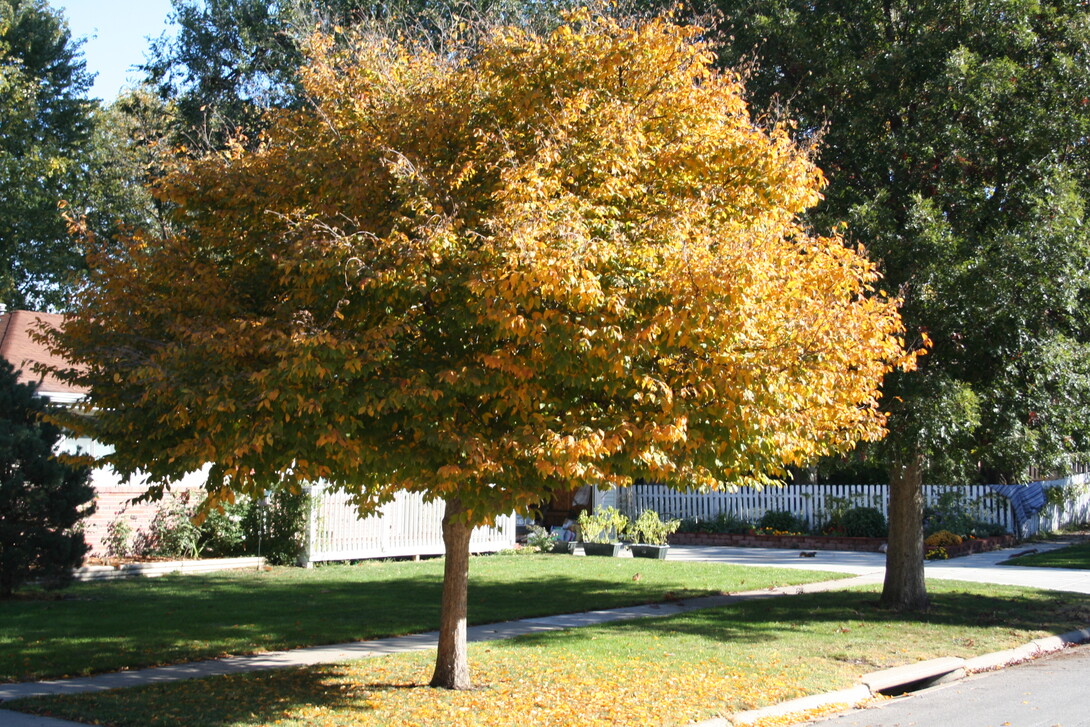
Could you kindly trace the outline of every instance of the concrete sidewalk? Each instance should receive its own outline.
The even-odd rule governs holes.
[[[800,558],[798,550],[743,548],[715,546],[673,546],[669,555],[669,560],[696,560],[741,565],[839,572],[856,576],[846,579],[641,606],[587,612],[469,627],[468,638],[473,643],[644,617],[662,617],[761,598],[836,590],[858,585],[882,583],[886,557],[881,553],[817,551],[814,557]],[[437,648],[436,632],[408,636],[288,650],[70,679],[0,685],[0,702],[23,697],[99,691],[244,672],[345,661],[397,653]],[[1060,547],[1064,544],[1044,544],[976,554],[952,560],[928,563],[924,568],[928,579],[951,579],[1090,593],[1090,571],[998,566],[999,562],[1034,546],[1039,552]],[[77,724],[0,710],[0,727],[72,727]]]

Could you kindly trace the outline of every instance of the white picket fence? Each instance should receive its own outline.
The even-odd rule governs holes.
[[[794,484],[757,490],[744,487],[732,492],[697,493],[676,491],[666,486],[645,484],[626,488],[617,495],[622,509],[634,515],[646,509],[653,509],[665,518],[712,520],[723,511],[745,520],[756,522],[769,510],[788,511],[806,520],[812,528],[819,529],[826,521],[838,498],[855,506],[875,507],[888,517],[888,486],[883,484],[855,485],[824,485]],[[986,484],[965,486],[925,486],[924,495],[928,505],[935,505],[944,493],[957,492],[961,500],[961,507],[975,519],[998,524],[1010,531],[1013,527],[1013,519],[1007,498],[992,492]]]
[[[304,549],[300,559],[300,565],[309,566],[316,562],[416,556],[441,555],[444,551],[441,523],[445,504],[441,501],[425,502],[422,494],[401,492],[374,515],[361,519],[346,494],[315,486],[310,489],[311,505]],[[513,547],[515,542],[515,519],[513,515],[500,516],[493,527],[480,527],[474,530],[470,543],[471,553],[492,552]]]

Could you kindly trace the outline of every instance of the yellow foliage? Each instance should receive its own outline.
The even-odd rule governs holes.
[[[964,541],[962,537],[949,531],[943,530],[935,533],[927,537],[924,542],[926,548],[930,549],[934,549],[942,547],[961,544]]]
[[[312,37],[301,80],[311,103],[297,110],[272,112],[266,137],[196,160],[181,156],[158,190],[182,235],[141,231],[122,241],[88,240],[91,280],[58,343],[91,387],[98,417],[72,422],[117,447],[112,461],[124,472],[142,468],[161,478],[215,461],[235,488],[256,493],[285,476],[297,481],[322,477],[374,504],[402,486],[440,496],[456,492],[476,520],[524,506],[580,484],[625,484],[634,476],[707,489],[767,483],[785,469],[884,435],[879,389],[884,373],[915,360],[903,350],[896,301],[874,291],[876,267],[839,237],[813,236],[798,220],[820,197],[824,177],[782,128],[762,128],[751,122],[737,76],[715,71],[700,29],[661,18],[627,24],[579,10],[548,35],[511,27],[487,31],[477,43],[438,51],[365,32]]]

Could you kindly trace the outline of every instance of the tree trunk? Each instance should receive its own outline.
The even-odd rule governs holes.
[[[471,688],[467,651],[467,609],[469,554],[469,544],[472,527],[458,518],[463,512],[462,503],[456,498],[449,498],[446,503],[442,526],[445,549],[444,580],[442,596],[437,658],[431,686],[452,689],[465,690]]]
[[[894,462],[890,477],[889,532],[884,585],[880,602],[883,607],[906,611],[925,611],[929,604],[924,575],[923,513],[922,455],[914,454],[906,462]]]

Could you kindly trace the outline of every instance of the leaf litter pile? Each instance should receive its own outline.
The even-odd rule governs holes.
[[[79,707],[85,698],[66,698],[68,706],[105,724],[338,726],[401,725],[637,725],[670,724],[713,713],[727,713],[766,702],[795,698],[804,694],[791,677],[798,669],[776,661],[751,663],[743,670],[726,670],[714,660],[695,660],[684,664],[626,657],[595,657],[592,663],[552,651],[537,655],[533,649],[491,645],[470,650],[476,686],[471,691],[458,692],[428,688],[433,658],[427,653],[378,658],[348,664],[285,670],[202,681],[199,687],[159,686],[129,691],[109,705],[98,697]],[[51,714],[72,714],[68,709],[48,709]]]

